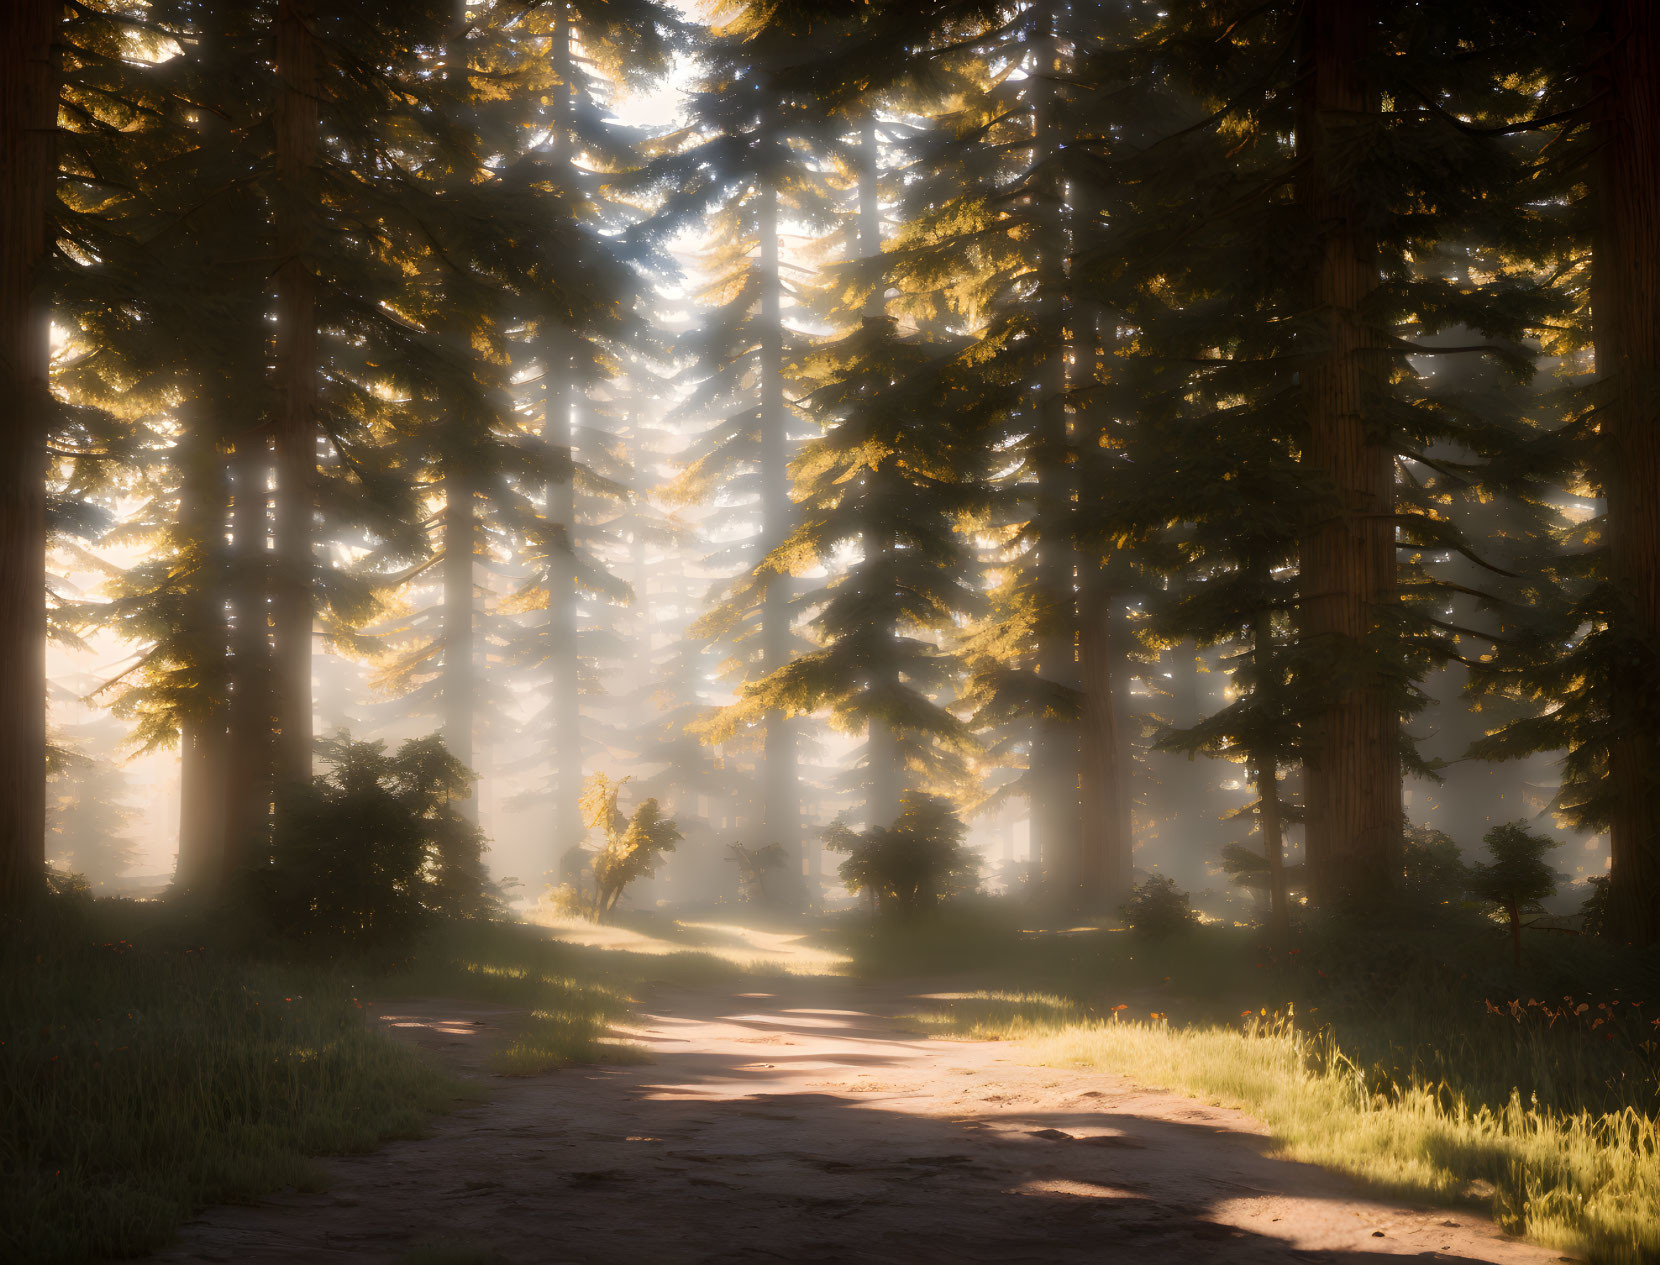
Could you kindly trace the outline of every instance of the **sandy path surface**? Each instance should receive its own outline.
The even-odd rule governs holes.
[[[490,1098],[437,1121],[430,1137],[331,1162],[328,1193],[279,1195],[254,1206],[215,1209],[183,1228],[177,1245],[153,1259],[169,1262],[396,1262],[411,1249],[440,1242],[492,1251],[507,1263],[854,1262],[1349,1262],[1389,1256],[1508,1263],[1561,1261],[1560,1254],[1509,1240],[1475,1214],[1373,1201],[1337,1175],[1268,1157],[1263,1128],[1249,1117],[1170,1094],[1146,1092],[1115,1076],[1022,1066],[1008,1045],[919,1040],[888,1017],[915,1005],[899,990],[831,978],[753,984],[769,993],[674,989],[651,995],[635,1035],[654,1058],[644,1066],[576,1068],[533,1079],[492,1079]],[[434,1003],[387,1012],[382,1021],[475,1073],[513,1011]]]

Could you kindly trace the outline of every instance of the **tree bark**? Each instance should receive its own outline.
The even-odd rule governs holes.
[[[760,350],[760,475],[761,551],[763,555],[784,540],[792,524],[789,491],[787,416],[784,389],[784,336],[778,236],[778,202],[776,190],[768,185],[760,191],[758,213],[760,292],[759,332]],[[794,720],[774,709],[764,716],[763,787],[761,843],[779,843],[799,881],[800,871],[800,798],[796,767],[797,738]],[[787,664],[791,651],[790,581],[786,575],[769,578],[762,601],[762,671],[769,674]]]
[[[1048,349],[1032,385],[1033,428],[1028,444],[1034,479],[1035,590],[1037,635],[1036,673],[1068,700],[1047,707],[1035,721],[1028,776],[1034,846],[1053,894],[1066,905],[1076,904],[1082,889],[1082,818],[1080,796],[1080,730],[1075,704],[1079,694],[1078,615],[1075,587],[1076,551],[1073,534],[1073,506],[1076,481],[1069,422],[1065,339],[1067,248],[1063,188],[1055,174],[1035,181],[1034,204],[1039,285],[1037,305]],[[1033,73],[1033,168],[1056,161],[1059,144],[1054,79],[1061,69],[1054,11],[1050,5],[1043,15],[1040,60]]]
[[[276,553],[272,570],[274,637],[273,692],[277,730],[273,747],[273,774],[277,787],[309,781],[312,765],[313,536],[318,427],[317,287],[309,256],[314,247],[310,230],[319,139],[320,56],[310,0],[279,0],[274,28],[277,86],[275,117],[277,194],[275,216],[277,305],[276,364],[278,411],[273,429],[276,458]]]
[[[1380,421],[1368,415],[1368,397],[1381,388],[1380,357],[1365,329],[1362,308],[1379,282],[1374,242],[1355,192],[1343,183],[1341,151],[1356,120],[1379,108],[1363,77],[1373,25],[1371,0],[1311,0],[1304,8],[1297,110],[1297,201],[1317,238],[1308,298],[1318,329],[1303,360],[1302,386],[1307,422],[1304,467],[1330,494],[1329,504],[1311,517],[1300,542],[1302,632],[1307,645],[1330,658],[1331,693],[1314,722],[1308,782],[1307,856],[1313,895],[1324,906],[1374,897],[1390,888],[1401,837],[1401,779],[1398,702],[1388,676],[1376,663],[1379,635],[1396,588],[1393,455]]]
[[[443,583],[443,627],[444,645],[442,687],[443,707],[442,734],[451,756],[470,769],[474,758],[474,733],[476,702],[474,621],[476,524],[473,486],[464,465],[466,458],[451,454],[445,480]],[[477,795],[469,793],[458,809],[467,820],[477,823]]]
[[[579,397],[571,334],[550,328],[544,336],[543,441],[556,473],[547,488],[547,520],[551,529],[547,566],[548,604],[545,633],[551,677],[551,713],[554,774],[551,842],[556,860],[581,843],[585,835],[580,808],[584,780],[581,702],[581,663],[578,642],[574,409]],[[560,4],[551,52],[558,81],[550,149],[562,177],[568,176],[573,147],[572,120],[574,66],[571,47],[572,29],[567,6]]]
[[[445,496],[442,524],[444,554],[441,561],[443,658],[441,676],[441,733],[448,752],[463,766],[471,770],[475,758],[476,694],[477,671],[475,631],[476,559],[478,545],[477,478],[472,463],[476,440],[475,421],[461,400],[449,400],[444,421],[442,464]],[[467,6],[460,3],[446,48],[445,75],[450,82],[465,91],[469,73],[466,44]],[[467,332],[452,310],[440,316],[443,330],[460,360],[468,354]],[[480,813],[476,782],[467,788],[457,810],[464,819],[476,825]],[[445,302],[455,304],[452,286]]]
[[[233,512],[231,422],[240,403],[231,385],[230,346],[243,354],[243,366],[265,367],[264,332],[240,328],[249,314],[264,312],[259,295],[243,295],[234,319],[221,312],[190,357],[195,372],[183,380],[187,398],[178,411],[182,433],[177,451],[180,464],[179,552],[192,573],[183,629],[187,645],[197,649],[196,686],[180,731],[179,833],[174,888],[204,898],[214,897],[225,867],[229,775],[232,763],[231,702],[232,627],[227,615],[234,588],[228,537]],[[205,258],[222,259],[229,239],[245,246],[246,235],[231,227],[239,222],[248,230],[253,188],[241,187],[192,213],[193,250]],[[227,13],[222,5],[209,4],[197,15],[194,56],[200,65],[213,65],[225,50]],[[203,153],[225,145],[230,121],[212,108],[198,111],[194,125]]]
[[[211,893],[219,875],[225,840],[225,788],[227,720],[224,676],[228,633],[225,618],[226,532],[229,495],[224,454],[214,437],[216,429],[214,378],[197,382],[191,407],[182,411],[185,433],[178,448],[184,467],[181,477],[179,515],[179,549],[192,570],[186,618],[190,642],[200,649],[201,659],[193,665],[196,680],[191,712],[181,723],[178,851],[174,882],[177,889],[199,894]]]
[[[225,788],[225,840],[214,884],[221,892],[263,847],[270,817],[273,721],[270,675],[270,631],[268,563],[270,448],[262,429],[246,429],[236,440],[232,461],[232,533],[229,593],[232,612]]]
[[[1592,193],[1597,212],[1592,298],[1597,371],[1607,391],[1601,407],[1602,481],[1607,508],[1610,577],[1624,601],[1623,651],[1610,684],[1615,734],[1608,767],[1614,788],[1606,934],[1629,943],[1646,946],[1660,940],[1660,637],[1660,18],[1645,0],[1601,0],[1595,5],[1597,37]]]
[[[1093,911],[1116,911],[1133,891],[1134,820],[1132,778],[1133,758],[1128,740],[1126,636],[1118,635],[1122,619],[1109,576],[1110,557],[1087,559],[1081,548],[1078,563],[1080,725],[1080,908]],[[1099,477],[1105,486],[1109,463],[1118,459],[1115,420],[1101,401],[1088,409],[1090,435],[1076,443],[1080,485]],[[1099,308],[1086,326],[1093,369],[1086,380],[1104,386],[1111,371],[1119,321]]]
[[[1083,710],[1081,728],[1081,843],[1079,896],[1081,909],[1111,911],[1123,903],[1132,891],[1133,835],[1129,780],[1127,774],[1128,749],[1121,732],[1118,677],[1123,660],[1113,637],[1113,601],[1100,567],[1082,594],[1079,652]]]
[[[19,911],[42,892],[45,861],[45,549],[46,440],[50,426],[49,315],[43,277],[51,249],[50,210],[55,178],[56,77],[50,50],[59,5],[53,0],[12,0],[0,6],[0,726],[0,917]]]
[[[1276,950],[1288,946],[1290,935],[1289,897],[1285,875],[1283,840],[1283,815],[1276,758],[1272,752],[1257,752],[1253,759],[1258,797],[1258,826],[1267,866],[1270,901],[1270,938]],[[1255,615],[1252,654],[1256,678],[1255,689],[1261,692],[1258,703],[1269,704],[1271,694],[1278,689],[1271,611],[1263,607]]]
[[[185,721],[180,730],[180,807],[178,849],[174,881],[175,889],[193,893],[210,893],[221,869],[225,827],[225,731],[222,712],[201,719]]]

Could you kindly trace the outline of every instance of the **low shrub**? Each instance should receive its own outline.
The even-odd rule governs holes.
[[[944,798],[921,793],[906,793],[900,816],[892,827],[874,826],[858,833],[840,822],[824,832],[826,848],[849,855],[839,868],[839,875],[850,891],[867,895],[878,912],[908,921],[937,908],[942,903],[974,893],[979,887],[980,862],[977,854],[963,844],[967,829]]]
[[[456,807],[466,797],[472,776],[435,737],[410,740],[390,754],[382,742],[363,742],[342,735],[317,744],[324,769],[309,786],[292,790],[281,802],[267,854],[245,876],[247,898],[262,937],[322,957],[371,954],[394,960],[408,954],[418,936],[438,919],[483,917],[498,912],[498,901],[483,869],[483,834]]]
[[[1150,876],[1135,888],[1120,910],[1123,920],[1132,933],[1141,938],[1155,940],[1168,938],[1197,925],[1198,917],[1191,907],[1189,896],[1166,875],[1155,874]]]

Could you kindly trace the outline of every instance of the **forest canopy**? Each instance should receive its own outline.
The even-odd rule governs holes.
[[[1205,916],[1259,917],[1281,936],[1295,918],[1432,892],[1456,900],[1485,837],[1549,847],[1615,941],[1660,941],[1660,321],[1660,28],[1638,0],[1384,4],[1366,0],[720,0],[11,0],[0,21],[0,906],[16,913],[47,892],[48,863],[118,885],[145,871],[210,902],[297,874],[292,840],[332,838],[331,804],[417,804],[404,844],[467,870],[468,907],[495,907],[481,866],[543,890],[586,872],[605,911],[629,900],[854,902],[915,911],[986,881],[1063,911],[1112,915],[1148,875],[1195,890]],[[1483,871],[1488,898],[1516,913],[1546,893]],[[613,793],[595,840],[583,790],[597,775]],[[356,760],[394,790],[340,781]]]

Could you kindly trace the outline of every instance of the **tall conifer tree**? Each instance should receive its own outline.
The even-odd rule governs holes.
[[[0,843],[0,914],[12,914],[28,900],[42,881],[45,839],[45,657],[46,443],[52,412],[48,385],[49,329],[47,276],[54,192],[57,85],[52,52],[59,6],[51,0],[21,0],[0,12],[0,472],[0,683]]]
[[[1532,353],[1522,343],[1543,312],[1528,284],[1466,289],[1443,260],[1467,243],[1504,249],[1526,236],[1521,157],[1503,134],[1530,102],[1517,81],[1496,88],[1508,47],[1498,10],[1477,5],[1435,14],[1320,2],[1246,7],[1176,6],[1154,35],[1211,112],[1199,126],[1224,126],[1235,139],[1214,196],[1172,220],[1170,246],[1211,240],[1226,259],[1214,281],[1235,324],[1207,336],[1225,360],[1256,373],[1249,392],[1270,417],[1293,410],[1306,515],[1298,536],[1297,639],[1322,688],[1308,728],[1307,855],[1312,891],[1327,905],[1388,889],[1400,841],[1402,761],[1419,768],[1400,720],[1423,701],[1413,683],[1455,647],[1430,610],[1437,584],[1420,562],[1437,550],[1464,547],[1441,504],[1482,484],[1493,458],[1518,443],[1521,427],[1437,386],[1436,357],[1481,354],[1521,376],[1532,371]],[[1461,327],[1479,332],[1472,342],[1439,337]],[[1221,309],[1199,303],[1188,319],[1204,321]],[[1407,164],[1392,155],[1429,153],[1433,159]]]
[[[795,655],[794,603],[788,576],[759,565],[793,530],[788,463],[799,432],[790,376],[801,340],[786,323],[785,310],[795,292],[783,254],[788,220],[810,230],[828,225],[834,207],[814,158],[824,147],[826,124],[791,83],[824,52],[824,31],[810,5],[729,4],[704,56],[706,72],[690,100],[691,124],[676,153],[659,167],[659,178],[675,188],[664,208],[669,215],[713,211],[705,267],[707,308],[701,328],[683,341],[701,379],[688,404],[716,417],[681,481],[690,496],[724,486],[726,502],[747,502],[756,524],[747,547],[725,551],[746,573],[729,590],[704,630],[734,646],[740,678],[750,681],[783,668]],[[793,859],[800,850],[799,724],[782,710],[770,709],[760,720],[759,808],[748,834],[761,845],[776,843]]]

